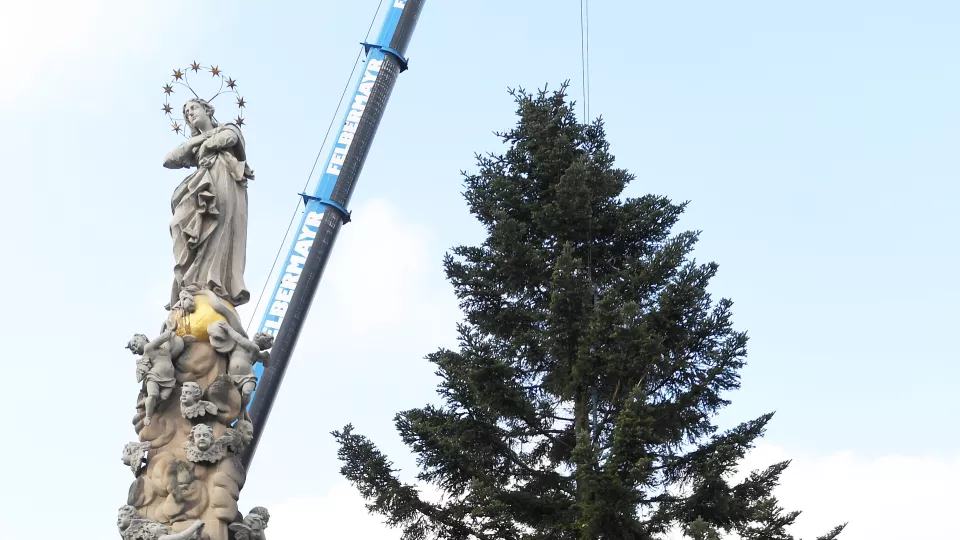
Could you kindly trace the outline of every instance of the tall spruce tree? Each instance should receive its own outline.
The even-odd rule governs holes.
[[[771,413],[719,434],[711,419],[727,403],[726,394],[737,388],[746,353],[747,335],[732,328],[730,300],[713,301],[706,288],[718,265],[696,263],[691,254],[699,233],[672,231],[685,206],[661,196],[620,197],[633,176],[614,166],[602,122],[579,124],[564,86],[558,91],[514,92],[519,120],[513,130],[497,134],[508,146],[504,154],[477,156],[478,173],[465,175],[467,203],[489,234],[482,245],[457,247],[443,261],[466,317],[459,328],[459,351],[441,349],[427,357],[437,367],[443,404],[399,412],[394,420],[403,440],[416,453],[420,479],[445,494],[439,503],[423,499],[415,486],[402,482],[384,454],[349,425],[333,434],[340,444],[341,473],[367,498],[369,511],[384,515],[389,526],[402,527],[404,540],[654,539],[678,525],[693,539],[719,538],[717,531],[734,532],[749,540],[791,539],[786,530],[799,513],[782,510],[772,492],[788,462],[774,464],[733,485],[729,477],[771,420]],[[836,539],[843,525],[819,538]]]

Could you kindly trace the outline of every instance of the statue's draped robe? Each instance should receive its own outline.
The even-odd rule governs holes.
[[[216,150],[207,155],[214,161],[208,168],[199,165],[193,151],[184,144],[175,149],[168,155],[167,160],[183,167],[197,167],[196,171],[187,177],[174,192],[171,203],[173,217],[170,225],[175,261],[175,276],[170,305],[177,302],[180,291],[185,288],[207,289],[235,306],[246,303],[250,296],[243,279],[245,264],[248,204],[247,197],[247,181],[253,175],[246,163],[244,140],[237,126],[229,124],[214,129],[206,144]]]

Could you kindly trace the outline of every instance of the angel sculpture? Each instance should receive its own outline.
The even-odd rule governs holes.
[[[270,357],[269,349],[273,346],[273,336],[268,333],[261,332],[254,335],[252,341],[238,332],[225,321],[218,321],[208,326],[208,332],[211,344],[218,353],[229,355],[228,373],[241,394],[241,409],[243,413],[242,419],[251,420],[246,407],[257,385],[257,378],[254,372],[254,365],[258,362],[262,363],[265,367],[269,367]]]
[[[186,453],[189,460],[193,462],[203,462],[216,463],[222,459],[226,454],[226,450],[223,439],[214,440],[213,431],[211,427],[205,424],[197,424],[191,429],[189,437],[187,441],[183,442],[182,446]]]
[[[179,301],[172,307],[175,309],[179,309],[183,314],[194,313],[196,310],[196,302],[194,296],[189,288],[185,288],[179,292]]]
[[[132,442],[125,445],[123,451],[122,458],[122,462],[130,467],[135,476],[139,476],[143,465],[146,459],[146,453],[151,449],[151,442]]]
[[[175,458],[169,464],[166,471],[167,477],[167,487],[170,494],[177,503],[183,503],[187,498],[196,479],[196,472],[193,464],[184,462]]]
[[[128,342],[127,347],[133,354],[142,356],[137,362],[137,382],[143,382],[146,389],[144,426],[149,426],[157,403],[169,398],[176,382],[173,361],[183,352],[184,346],[183,339],[175,334],[176,321],[167,320],[164,326],[164,330],[158,338],[152,341],[142,334],[137,334]]]
[[[142,518],[135,507],[127,505],[120,508],[118,515],[117,525],[123,540],[199,540],[205,523],[199,519],[181,533],[174,533],[164,525]]]
[[[241,522],[231,524],[227,527],[233,532],[235,540],[266,540],[264,530],[267,526],[270,518],[269,513],[265,507],[254,507]]]
[[[221,438],[226,450],[235,454],[241,454],[253,439],[253,427],[251,422],[246,420],[239,420],[233,427],[226,430],[225,435]]]
[[[187,419],[193,419],[203,416],[207,414],[214,415],[218,413],[218,409],[217,405],[209,401],[202,400],[202,391],[199,385],[194,382],[185,382],[181,389],[180,406],[183,417]]]

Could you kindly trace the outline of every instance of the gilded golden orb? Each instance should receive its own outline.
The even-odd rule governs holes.
[[[207,330],[208,326],[214,322],[227,320],[224,316],[216,312],[211,305],[209,299],[203,295],[198,295],[194,297],[195,305],[195,309],[193,313],[186,313],[179,309],[175,309],[171,315],[177,322],[176,334],[181,337],[189,335],[202,342],[209,342],[209,336]],[[235,312],[235,308],[224,300],[224,304],[232,311]]]

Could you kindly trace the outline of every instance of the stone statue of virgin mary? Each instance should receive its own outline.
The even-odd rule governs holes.
[[[214,116],[214,107],[202,99],[191,99],[183,105],[184,118],[191,132],[191,138],[168,153],[163,161],[166,168],[196,168],[175,190],[171,203],[173,217],[170,225],[175,261],[171,306],[177,302],[182,290],[208,290],[235,307],[248,302],[250,296],[243,279],[245,264],[248,208],[247,181],[253,178],[253,172],[246,163],[245,143],[239,127],[233,124],[219,125]]]

